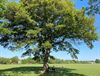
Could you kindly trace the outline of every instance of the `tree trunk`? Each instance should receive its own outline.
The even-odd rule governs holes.
[[[44,61],[43,66],[43,73],[45,73],[49,71],[48,58],[50,53],[50,49],[46,49],[48,50],[45,50],[44,58],[43,63]]]

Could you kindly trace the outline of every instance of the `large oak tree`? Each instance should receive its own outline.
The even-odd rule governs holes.
[[[90,16],[86,16],[84,12],[85,10],[83,9],[79,10],[74,7],[73,3],[69,0],[20,0],[20,2],[8,2],[6,3],[4,8],[4,12],[0,14],[3,20],[4,19],[3,23],[0,24],[0,45],[1,45],[11,50],[20,50],[20,48],[22,48],[26,49],[26,52],[22,55],[30,54],[28,55],[32,54],[34,55],[34,59],[39,58],[44,61],[43,66],[43,70],[45,73],[48,69],[48,58],[51,57],[50,54],[53,51],[65,51],[69,53],[73,58],[77,58],[77,54],[79,53],[79,50],[75,48],[74,48],[73,44],[84,43],[91,48],[93,47],[93,42],[97,40],[98,38],[97,34],[95,31],[94,22],[94,18]],[[0,12],[2,12],[1,10]]]

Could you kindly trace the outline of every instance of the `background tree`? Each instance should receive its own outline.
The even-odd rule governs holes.
[[[16,56],[11,58],[10,59],[10,63],[14,64],[18,64],[19,60],[20,59]]]
[[[25,59],[24,59],[21,60],[22,65],[23,64],[32,64],[39,63],[41,62],[36,62],[36,61],[29,57]]]
[[[47,72],[48,70],[48,58],[51,57],[50,54],[53,51],[64,51],[68,52],[71,56],[73,58],[77,58],[77,54],[79,54],[79,50],[73,47],[73,44],[77,44],[82,42],[86,43],[91,49],[93,47],[92,43],[96,40],[98,39],[97,33],[95,31],[94,22],[94,18],[90,16],[88,17],[84,14],[84,10],[83,9],[79,10],[74,7],[73,3],[69,0],[22,0],[19,2],[8,2],[6,5],[5,9],[6,11],[0,15],[4,18],[5,22],[4,22],[0,25],[0,29],[2,30],[0,33],[0,44],[6,48],[10,49],[11,50],[20,50],[20,48],[22,48],[26,49],[26,52],[22,55],[34,55],[35,58],[41,58],[39,59],[43,60],[43,72]]]
[[[10,59],[8,58],[0,57],[0,64],[10,64]]]
[[[96,59],[95,62],[96,63],[100,63],[100,59]]]

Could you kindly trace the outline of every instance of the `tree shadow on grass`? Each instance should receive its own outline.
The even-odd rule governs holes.
[[[63,68],[59,67],[61,68],[55,68],[55,71],[47,72],[49,73],[42,74],[39,76],[87,76],[82,74],[72,72],[73,70],[77,70],[75,69]]]
[[[25,76],[23,75],[27,76],[24,74],[26,74],[29,76],[31,76],[27,74],[32,74],[34,75],[33,76],[35,75],[33,74],[37,74],[40,76],[85,76],[85,75],[71,72],[76,69],[63,68],[59,67],[61,68],[55,68],[55,71],[51,71],[47,73],[43,74],[40,74],[40,70],[42,70],[42,67],[37,67],[37,66],[35,67],[31,66],[33,67],[29,66],[31,67],[27,66],[26,66],[24,67],[17,67],[5,69],[0,70],[0,76]]]

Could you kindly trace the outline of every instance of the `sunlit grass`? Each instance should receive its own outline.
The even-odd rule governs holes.
[[[57,69],[56,70],[55,72],[51,72],[44,74],[40,74],[40,72],[42,69],[42,64],[23,64],[25,65],[21,64],[16,65],[18,64],[15,65],[13,64],[9,65],[0,65],[0,76],[100,76],[100,64],[50,64],[50,67],[54,67],[53,66]]]

